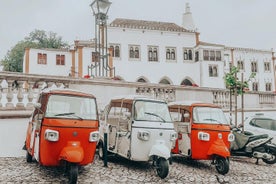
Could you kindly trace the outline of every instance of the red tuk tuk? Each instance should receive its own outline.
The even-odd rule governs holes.
[[[212,160],[212,164],[214,164],[218,173],[223,174],[228,173],[229,169],[230,146],[230,142],[234,140],[234,136],[230,130],[230,125],[227,120],[222,110],[219,106],[212,104],[199,102],[185,101],[180,101],[176,102],[169,103],[169,110],[173,119],[176,132],[178,133],[178,138],[176,141],[175,147],[172,151],[172,155],[176,155],[188,157],[192,159],[199,160]]]
[[[35,104],[35,108],[31,116],[28,127],[25,144],[25,148],[27,152],[26,157],[27,162],[31,162],[34,158],[40,164],[44,166],[63,166],[67,168],[70,183],[76,183],[78,176],[78,167],[93,162],[97,143],[99,136],[98,130],[99,126],[96,99],[93,95],[77,91],[66,89],[53,89],[51,90],[45,90],[41,92],[38,98],[38,103]]]

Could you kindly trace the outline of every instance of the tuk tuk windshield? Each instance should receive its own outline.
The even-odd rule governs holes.
[[[228,122],[225,115],[222,110],[223,109],[218,108],[208,107],[194,107],[193,112],[193,119],[195,123],[199,123],[214,124],[228,124]]]
[[[170,114],[168,108],[167,104],[162,102],[154,101],[144,101],[140,100],[142,101],[136,101],[134,107],[134,118],[135,120],[146,121],[155,121],[168,122],[172,122]]]
[[[79,120],[86,119],[91,119],[96,120],[97,118],[97,112],[96,103],[95,99],[86,97],[75,96],[63,95],[51,95],[48,100],[47,107],[45,115],[45,117],[63,118],[70,119],[81,119]]]

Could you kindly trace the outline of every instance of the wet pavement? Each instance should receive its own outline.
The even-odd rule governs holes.
[[[218,174],[214,166],[210,164],[210,161],[194,161],[183,158],[174,158],[173,163],[170,167],[169,175],[165,179],[161,179],[157,176],[156,171],[148,162],[134,162],[118,157],[110,156],[108,162],[108,167],[104,167],[102,162],[96,154],[94,163],[80,168],[80,172],[78,178],[78,184],[84,184],[88,183],[97,184],[102,184],[122,183],[128,184],[145,183],[149,184],[158,183],[184,184],[195,183],[208,183],[212,184],[221,183],[239,183],[250,184],[254,183],[263,184],[263,183],[270,184],[276,183],[276,165],[268,165],[261,161],[259,161],[259,165],[255,164],[255,159],[235,157],[230,159],[230,170],[228,174],[224,175]],[[50,183],[68,183],[68,179],[62,168],[52,167],[44,167],[35,162],[31,163],[27,163],[24,157],[2,157],[0,160],[0,183]]]

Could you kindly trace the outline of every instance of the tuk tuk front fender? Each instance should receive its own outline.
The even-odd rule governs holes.
[[[84,157],[84,151],[82,147],[80,146],[80,142],[68,142],[66,147],[63,148],[60,154],[59,159],[60,160],[65,160],[72,163],[79,163],[79,162],[83,161]]]
[[[224,157],[224,158],[229,157],[230,157],[230,152],[228,147],[227,149],[227,147],[224,143],[222,139],[217,139],[211,146],[208,151],[207,154],[208,155],[218,155]]]
[[[164,141],[157,141],[155,145],[154,144],[150,151],[149,155],[150,157],[153,156],[163,157],[163,158],[167,159],[171,157],[170,153],[170,149],[166,146]]]

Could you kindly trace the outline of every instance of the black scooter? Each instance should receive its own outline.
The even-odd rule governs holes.
[[[235,136],[235,140],[231,143],[231,155],[234,156],[244,156],[252,158],[252,157],[257,159],[255,164],[258,164],[258,160],[261,159],[266,163],[269,164],[275,164],[276,162],[276,145],[271,143],[272,138],[274,137],[270,137],[266,134],[258,135],[248,135],[248,133],[243,133],[240,129],[236,127],[232,127],[232,132]]]

